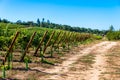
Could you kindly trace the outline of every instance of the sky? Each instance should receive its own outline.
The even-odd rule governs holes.
[[[38,17],[41,21],[43,17],[45,20],[49,19],[50,21],[54,23],[70,25],[74,27],[74,26],[96,29],[105,30],[109,29],[110,25],[113,25],[115,29],[116,30],[120,29],[120,0],[0,0],[0,18],[4,18],[9,20],[15,22],[18,20],[27,21],[32,21],[36,22],[36,21]]]

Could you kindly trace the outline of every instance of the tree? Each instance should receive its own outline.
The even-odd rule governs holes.
[[[22,22],[23,21],[20,20],[16,21],[16,24],[22,24]]]
[[[33,21],[29,21],[27,22],[30,27],[33,27],[34,22]]]
[[[50,21],[48,19],[47,22],[45,26],[48,28],[50,28]]]
[[[46,19],[42,18],[42,27],[45,27],[45,20]]]
[[[112,24],[109,29],[109,31],[114,31],[114,28]]]
[[[37,22],[37,24],[40,28],[40,21],[38,17]]]
[[[47,24],[50,24],[50,20],[47,20]]]
[[[88,28],[87,31],[89,33],[93,32],[92,31],[91,28]]]
[[[2,22],[6,23],[10,23],[9,22],[7,19],[3,19]]]
[[[45,21],[45,19],[43,17],[42,20],[43,24]]]
[[[2,21],[0,17],[0,23]]]

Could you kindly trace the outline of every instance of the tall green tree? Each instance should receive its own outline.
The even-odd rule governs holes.
[[[40,28],[40,21],[38,17],[37,22],[37,24]]]
[[[47,24],[50,24],[50,20],[47,20]]]
[[[114,31],[114,28],[112,24],[109,28],[109,31]]]
[[[45,20],[46,19],[42,18],[42,27],[45,27]]]
[[[2,21],[0,17],[0,23]]]
[[[50,28],[50,21],[48,19],[47,22],[45,26],[48,28]]]

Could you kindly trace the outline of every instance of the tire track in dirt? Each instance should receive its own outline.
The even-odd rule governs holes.
[[[109,49],[118,44],[115,42],[108,42],[108,43],[102,46],[100,46],[95,50],[92,52],[96,54],[95,60],[95,64],[93,64],[93,68],[89,71],[87,71],[87,72],[86,75],[87,73],[86,80],[100,80],[101,71],[102,72],[104,72],[105,71],[106,61],[105,55]]]

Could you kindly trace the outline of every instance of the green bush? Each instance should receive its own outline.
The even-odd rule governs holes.
[[[0,48],[3,48],[5,45],[5,37],[4,36],[0,36]]]
[[[93,37],[97,40],[103,39],[102,38],[102,36],[99,36],[97,35]]]
[[[108,39],[109,40],[120,40],[120,31],[109,31],[106,36]]]
[[[7,37],[4,36],[0,36],[0,49],[5,50],[8,48],[11,43],[13,36]]]

